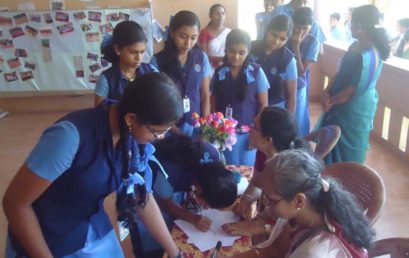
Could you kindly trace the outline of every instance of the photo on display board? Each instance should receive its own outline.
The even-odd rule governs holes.
[[[118,13],[110,13],[106,15],[106,21],[109,22],[115,22],[120,20],[120,17]]]
[[[106,67],[109,66],[109,62],[105,59],[102,57],[100,57],[101,61],[100,59],[102,67]]]
[[[98,32],[90,32],[86,33],[86,38],[87,42],[99,42],[100,40],[100,33]]]
[[[38,31],[34,28],[30,26],[26,25],[25,27],[25,31],[28,36],[35,37],[38,35]]]
[[[33,76],[32,71],[26,71],[24,72],[20,72],[20,76],[23,82],[24,81],[28,80],[33,79]]]
[[[99,76],[94,74],[90,74],[89,77],[89,82],[92,83],[96,83],[99,77]]]
[[[101,12],[89,11],[88,14],[88,20],[90,21],[97,22],[101,22],[102,13]]]
[[[10,68],[10,69],[14,69],[20,66],[21,66],[21,65],[20,61],[18,57],[16,57],[14,58],[8,59],[7,62]]]
[[[14,44],[12,39],[1,39],[0,41],[0,45],[3,49],[14,48]]]
[[[130,16],[131,15],[121,12],[119,12],[119,16],[120,20],[129,20]]]
[[[78,21],[86,18],[86,15],[84,11],[80,11],[73,14],[73,15],[76,21]]]
[[[44,13],[43,16],[44,18],[46,23],[49,24],[53,23],[53,21],[52,17],[50,13]]]
[[[51,63],[52,61],[52,55],[50,45],[50,39],[41,39],[42,48],[42,52],[43,60],[45,63]]]
[[[18,57],[22,57],[26,58],[28,55],[27,51],[24,49],[16,48],[14,52],[14,55]]]
[[[9,30],[9,31],[12,37],[12,38],[16,38],[22,36],[24,36],[25,35],[23,29],[20,27],[15,27]]]
[[[52,29],[47,27],[47,28],[40,29],[40,34],[44,37],[50,37],[54,34],[53,33]]]
[[[99,60],[98,59],[99,55],[97,54],[88,52],[87,55],[87,59],[89,59],[95,61],[95,62]]]
[[[0,26],[12,26],[13,23],[11,18],[8,17],[0,16]]]
[[[50,4],[50,9],[54,11],[60,11],[65,9],[64,1],[51,1]]]
[[[17,74],[16,72],[13,72],[9,73],[4,73],[4,77],[7,82],[12,82],[18,80]]]
[[[41,15],[39,14],[31,14],[29,15],[30,17],[30,21],[33,22],[41,23]]]
[[[93,27],[91,23],[85,23],[87,24],[82,24],[80,25],[83,32],[85,32],[90,31]]]
[[[0,37],[3,37],[3,32],[0,28]]]
[[[64,22],[68,22],[69,20],[69,14],[64,12],[56,12],[55,15],[55,20],[57,21]]]
[[[102,33],[104,34],[109,33],[113,31],[113,27],[111,23],[106,23],[108,24],[105,24],[101,26],[100,27],[101,34]]]
[[[25,23],[29,22],[28,21],[28,18],[26,14],[24,13],[19,14],[14,16],[13,17],[15,21],[15,24],[18,25]]]
[[[85,73],[84,72],[83,60],[82,56],[73,56],[74,65],[75,73],[76,77],[79,78],[83,78]]]
[[[35,70],[36,66],[35,63],[30,62],[26,61],[24,65],[24,67],[28,69]]]
[[[100,63],[96,63],[94,64],[89,66],[90,71],[93,73],[101,68],[102,67],[98,64]]]
[[[67,23],[62,25],[57,26],[57,29],[61,35],[65,35],[66,34],[74,31],[74,27],[73,23],[69,22],[71,23]]]

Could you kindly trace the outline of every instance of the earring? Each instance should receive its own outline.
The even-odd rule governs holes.
[[[128,131],[129,129],[128,136],[128,140],[127,144],[128,150],[128,158],[130,159],[132,157],[133,143],[134,143],[132,133],[132,128],[129,124],[128,127]]]

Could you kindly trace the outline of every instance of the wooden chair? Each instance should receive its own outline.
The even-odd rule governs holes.
[[[382,179],[376,171],[365,165],[351,162],[343,162],[330,165],[326,167],[323,173],[323,177],[332,177],[338,180],[343,185],[345,189],[354,194],[358,202],[362,207],[372,226],[379,217],[380,213],[385,201],[385,187]]]
[[[388,238],[386,239],[379,240],[375,242],[374,241],[374,246],[368,250],[368,253],[370,258],[374,258],[380,256],[389,254],[391,258],[400,258],[409,257],[409,238]]]
[[[314,142],[316,144],[315,148],[314,153],[320,157],[323,158],[329,153],[336,144],[338,141],[341,135],[341,130],[339,126],[334,125],[330,125],[321,128],[315,131],[304,137],[305,140],[310,142]]]

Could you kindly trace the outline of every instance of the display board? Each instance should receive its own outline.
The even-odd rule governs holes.
[[[132,20],[138,22],[144,29],[148,43],[144,61],[149,61],[153,53],[151,8],[139,8],[137,9],[106,9],[84,10],[54,11],[8,12],[0,12],[0,92],[39,91],[56,91],[87,90],[94,89],[96,80],[101,72],[111,65],[102,58],[100,48],[104,35],[111,34],[116,24],[123,20]]]

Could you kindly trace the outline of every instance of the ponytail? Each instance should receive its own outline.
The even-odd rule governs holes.
[[[389,44],[389,40],[385,29],[381,27],[376,26],[368,30],[368,33],[370,38],[373,42],[380,55],[381,59],[385,61],[390,55],[391,49],[390,45]]]

